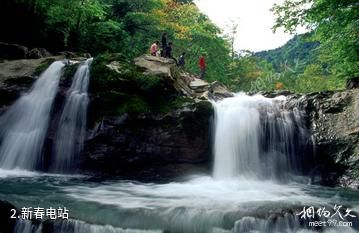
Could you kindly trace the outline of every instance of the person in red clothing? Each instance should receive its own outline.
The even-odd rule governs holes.
[[[200,76],[200,80],[201,79],[203,80],[205,75],[206,67],[205,59],[205,55],[203,52],[199,59]]]

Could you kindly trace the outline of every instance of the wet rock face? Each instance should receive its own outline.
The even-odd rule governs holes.
[[[359,89],[355,89],[337,92],[326,92],[310,94],[291,100],[290,104],[298,106],[306,111],[308,117],[307,121],[314,138],[316,146],[316,162],[318,165],[314,172],[322,175],[324,184],[333,185],[338,184],[355,188],[358,188],[359,172]]]
[[[229,95],[225,87],[218,84],[212,85],[200,80],[196,77],[177,68],[173,60],[164,58],[144,55],[135,59],[132,65],[121,60],[120,56],[105,57],[94,61],[93,68],[92,85],[97,82],[102,85],[104,72],[111,78],[105,84],[117,92],[114,97],[108,96],[108,89],[90,88],[91,101],[89,107],[89,123],[92,133],[85,145],[85,149],[81,156],[80,167],[85,172],[100,174],[118,175],[136,179],[143,179],[159,181],[164,178],[168,179],[199,172],[208,172],[211,158],[211,130],[214,113],[212,105],[208,100],[210,94],[222,98]],[[157,89],[147,88],[146,82],[152,82]],[[201,91],[194,83],[201,81]],[[208,96],[203,96],[205,92]],[[106,101],[110,99],[115,101]]]
[[[0,62],[0,114],[3,107],[9,105],[13,102],[22,94],[29,90],[29,89],[36,80],[36,79],[43,69],[47,68],[56,57],[52,59],[27,59],[7,61]]]
[[[84,152],[82,155],[82,168],[87,171],[128,176],[132,178],[141,178],[146,177],[150,179],[158,176],[162,177],[171,178],[197,171],[203,171],[210,159],[211,142],[211,121],[213,117],[213,110],[211,105],[207,100],[199,103],[179,109],[167,114],[154,115],[152,114],[140,114],[135,116],[127,114],[115,117],[106,117],[97,125],[93,131],[92,136],[86,143]]]

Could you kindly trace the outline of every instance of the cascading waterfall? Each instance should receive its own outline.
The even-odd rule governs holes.
[[[89,100],[88,97],[88,91],[90,75],[90,66],[93,59],[91,58],[80,65],[75,74],[74,79],[67,95],[63,111],[59,123],[59,127],[55,137],[54,155],[53,166],[53,170],[60,172],[68,171],[74,167],[74,158],[82,149],[86,131],[87,109]]]
[[[289,173],[300,173],[302,168],[301,145],[308,143],[308,136],[302,122],[299,111],[295,112],[286,111],[283,107],[285,101],[285,97],[279,97],[272,99],[261,96],[248,96],[244,94],[239,94],[234,97],[226,99],[220,102],[214,103],[216,117],[215,122],[215,137],[214,152],[215,156],[214,169],[214,177],[218,179],[231,179],[240,176],[244,176],[248,178],[282,178],[287,177]]]
[[[42,149],[48,128],[51,109],[56,95],[63,68],[65,64],[61,61],[56,61],[43,73],[35,83],[30,92],[26,94],[16,101],[0,119],[0,167],[6,169],[22,168],[23,169],[34,170],[41,163],[42,153]]]

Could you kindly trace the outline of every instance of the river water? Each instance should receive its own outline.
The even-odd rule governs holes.
[[[209,176],[188,177],[188,181],[176,182],[166,184],[140,183],[132,181],[92,181],[90,177],[78,176],[70,176],[17,171],[16,173],[1,170],[0,175],[0,199],[9,201],[18,207],[36,207],[49,208],[66,207],[69,211],[70,219],[82,220],[65,223],[58,222],[53,232],[126,232],[121,230],[147,230],[151,232],[294,232],[317,232],[305,228],[308,223],[301,223],[299,214],[304,206],[326,207],[334,213],[333,209],[334,205],[342,205],[354,211],[359,212],[359,193],[354,191],[293,183],[282,184],[271,181],[262,181],[243,179],[219,181]],[[337,228],[325,227],[326,232],[357,232],[359,225],[356,217],[348,219],[356,229],[342,226]],[[23,230],[18,232],[32,232]]]

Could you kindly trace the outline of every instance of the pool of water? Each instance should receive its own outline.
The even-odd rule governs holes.
[[[27,207],[57,208],[64,207],[68,208],[71,221],[58,223],[57,232],[140,232],[147,229],[153,232],[183,232],[187,233],[214,232],[318,232],[322,230],[326,232],[358,232],[359,192],[351,190],[293,183],[282,184],[271,181],[262,181],[238,178],[218,181],[209,176],[188,177],[186,181],[163,184],[145,183],[125,180],[95,181],[90,177],[47,174],[14,170],[10,171],[0,170],[0,200],[7,200],[18,208]],[[309,228],[309,221],[320,220],[326,221],[331,218],[302,219],[300,213],[303,208],[313,206],[316,210],[324,207],[334,215],[334,205],[342,206],[341,211],[343,216],[346,209],[350,209],[355,217],[348,217],[342,222],[350,222],[352,226]],[[18,228],[17,232],[26,232],[26,228]],[[340,221],[338,214],[331,219]],[[124,230],[125,229],[137,229],[136,231]],[[73,227],[78,224],[78,228]],[[36,232],[32,230],[27,232]]]

